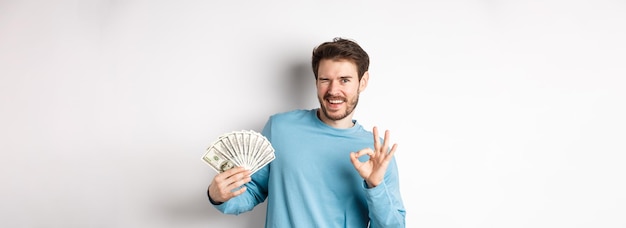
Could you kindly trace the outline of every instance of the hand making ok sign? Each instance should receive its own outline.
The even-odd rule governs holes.
[[[389,130],[385,131],[384,141],[381,147],[377,127],[373,127],[374,149],[366,148],[359,151],[350,153],[351,161],[355,168],[363,179],[364,179],[370,188],[379,185],[383,181],[386,170],[394,154],[398,144],[394,144],[390,151],[389,148]],[[361,162],[358,158],[364,155],[369,155],[369,161]]]

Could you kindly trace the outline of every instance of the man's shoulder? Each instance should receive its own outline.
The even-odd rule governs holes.
[[[277,120],[281,120],[298,119],[312,115],[312,113],[316,111],[316,109],[297,109],[293,110],[287,111],[277,113],[271,116],[272,119]]]

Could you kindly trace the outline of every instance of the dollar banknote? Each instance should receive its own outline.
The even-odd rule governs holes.
[[[274,149],[268,139],[261,134],[251,130],[243,130],[241,131],[234,131],[220,136],[206,151],[202,159],[206,163],[219,173],[223,172],[234,167],[242,167],[254,173],[271,162],[275,159]]]

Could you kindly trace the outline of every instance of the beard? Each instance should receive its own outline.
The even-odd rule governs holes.
[[[357,92],[357,95],[352,99],[348,101],[346,98],[333,96],[329,94],[324,95],[323,99],[318,97],[318,98],[323,115],[329,119],[335,121],[341,120],[347,117],[353,112],[357,105],[359,100],[359,95]],[[344,100],[344,103],[346,103],[346,107],[344,112],[334,113],[329,113],[325,105],[325,101],[330,99],[339,99]]]

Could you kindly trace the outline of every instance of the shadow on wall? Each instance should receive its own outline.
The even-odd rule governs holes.
[[[162,198],[159,206],[161,218],[165,219],[167,223],[176,224],[179,226],[183,224],[193,227],[203,224],[210,227],[217,226],[225,226],[225,224],[237,224],[238,227],[243,227],[256,228],[264,226],[267,209],[266,202],[258,205],[251,211],[236,216],[223,214],[213,207],[208,201],[207,196],[203,194],[208,182],[205,187],[203,184],[198,192],[198,188],[191,188],[187,194],[182,194],[178,193],[173,197],[172,195]],[[287,62],[286,68],[278,76],[279,79],[275,89],[279,90],[282,96],[275,99],[281,103],[280,108],[289,109],[307,109],[316,107],[317,102],[314,77],[310,67],[310,63],[305,61],[294,61],[292,60]],[[259,119],[240,121],[232,125],[241,125],[243,128],[261,131],[267,119],[265,116]],[[209,180],[214,177],[203,177],[203,180]],[[167,200],[170,196],[174,198]]]
[[[309,62],[292,62],[289,66],[288,71],[284,77],[288,79],[285,86],[286,98],[283,102],[287,102],[289,108],[305,109],[314,108],[316,103],[315,79]]]
[[[263,227],[265,223],[265,218],[267,207],[265,202],[258,205],[251,211],[246,212],[239,215],[224,214],[217,210],[208,200],[206,195],[206,191],[190,188],[189,193],[194,190],[193,194],[181,194],[164,195],[159,202],[155,202],[157,206],[157,217],[163,225],[170,224],[177,227],[214,227],[225,226],[229,224],[236,224],[237,227],[250,228],[254,228]]]

